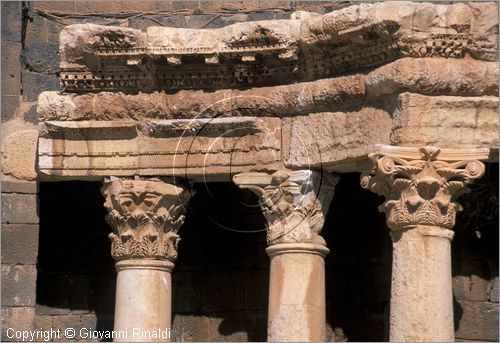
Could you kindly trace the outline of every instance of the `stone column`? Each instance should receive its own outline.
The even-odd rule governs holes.
[[[456,214],[461,208],[456,199],[467,190],[467,184],[482,176],[484,172],[484,165],[475,158],[486,158],[485,148],[467,151],[449,150],[427,147],[419,149],[390,147],[385,147],[383,152],[368,155],[374,162],[374,168],[360,177],[362,186],[384,196],[386,200],[379,209],[385,212],[393,243],[393,256],[390,313],[390,341],[454,341],[454,332],[450,243],[454,234],[453,230]]]
[[[128,333],[126,337],[115,338],[115,341],[168,341],[170,337],[171,319],[171,273],[177,254],[177,246],[180,239],[177,233],[178,228],[183,224],[185,208],[191,193],[184,187],[155,180],[148,181],[140,180],[117,180],[104,185],[102,191],[106,199],[105,206],[109,213],[105,218],[114,231],[109,236],[112,243],[112,256],[116,261],[117,279],[114,330]],[[140,329],[151,333],[159,332],[152,336],[136,335]]]
[[[268,321],[268,341],[322,341],[326,340],[325,283],[324,258],[329,252],[324,240],[319,234],[323,226],[324,219],[332,199],[337,177],[308,170],[301,171],[278,171],[271,175],[263,173],[245,173],[236,175],[233,180],[239,187],[250,189],[260,197],[260,206],[268,223],[267,238],[269,246],[266,250],[270,258],[270,275]]]

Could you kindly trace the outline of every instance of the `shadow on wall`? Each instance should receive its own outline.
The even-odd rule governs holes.
[[[252,341],[265,341],[267,333],[268,258],[265,253],[266,243],[265,222],[256,201],[256,197],[250,191],[240,191],[233,183],[213,183],[208,185],[196,184],[197,194],[189,206],[185,225],[178,232],[182,238],[179,248],[179,255],[173,275],[173,333],[176,340],[193,341],[225,341],[229,340]],[[37,288],[36,327],[49,328],[92,328],[98,330],[112,330],[113,324],[116,277],[113,261],[110,254],[109,228],[104,219],[107,212],[103,206],[104,200],[100,193],[100,183],[86,182],[60,182],[40,184],[40,233]]]
[[[454,239],[452,243],[452,263],[455,321],[455,334],[457,339],[470,340],[498,341],[499,334],[498,315],[499,308],[498,303],[499,294],[498,285],[499,267],[498,263],[499,255],[499,206],[499,163],[487,163],[485,175],[470,186],[471,192],[459,198],[459,202],[463,207],[463,211],[457,215]]]
[[[385,220],[385,215],[377,211],[383,200],[375,194],[361,188],[359,173],[341,174],[341,179],[335,190],[335,194],[323,230],[324,237],[331,251],[326,260],[327,339],[331,341],[388,341],[388,323],[392,254],[392,246]]]
[[[197,193],[190,203],[185,223],[180,229],[179,255],[173,275],[173,333],[177,341],[265,341],[267,334],[267,314],[269,275],[269,260],[265,252],[266,244],[265,221],[258,206],[258,199],[253,193],[239,189],[231,182],[194,185]],[[99,190],[100,182],[61,182],[40,184],[40,242],[38,263],[36,328],[89,327],[104,330],[112,330],[116,276],[107,236],[110,229],[103,219],[106,213]],[[385,216],[377,210],[383,199],[359,186],[359,173],[342,174],[322,233],[331,251],[326,260],[327,339],[333,341],[388,341],[390,287],[392,245],[385,222]],[[473,185],[474,191],[459,199],[465,210],[457,219],[456,235],[452,245],[456,337],[460,339],[493,340],[498,339],[498,322],[493,314],[498,311],[498,164],[490,164],[483,182]]]
[[[112,330],[113,324],[115,293],[115,279],[114,262],[110,254],[110,244],[107,236],[110,230],[104,219],[106,212],[103,206],[104,200],[100,193],[101,182],[86,182],[74,181],[66,182],[40,183],[40,229],[37,283],[36,328],[61,328],[72,327],[76,329],[84,327],[100,330]]]
[[[195,184],[196,194],[191,201],[185,224],[180,230],[181,241],[179,245],[179,255],[173,277],[173,328],[176,341],[265,341],[267,336],[267,314],[269,271],[269,261],[265,252],[266,242],[265,221],[261,213],[256,196],[249,191],[242,191],[232,183]]]

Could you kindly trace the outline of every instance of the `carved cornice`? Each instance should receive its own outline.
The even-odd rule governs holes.
[[[334,193],[334,187],[338,181],[338,177],[325,173],[321,174],[310,170],[303,170],[299,171],[278,171],[272,174],[260,173],[244,173],[235,175],[233,181],[241,188],[250,190],[259,196],[261,209],[268,223],[267,239],[269,244],[300,242],[309,242],[326,245],[323,239],[319,234],[324,224],[325,217]]]
[[[477,59],[491,61],[497,60],[497,36],[494,29],[499,23],[492,18],[484,19],[488,10],[495,11],[495,6],[472,9],[462,4],[450,5],[422,4],[407,2],[390,2],[386,3],[356,5],[322,15],[300,11],[293,13],[290,20],[273,20],[237,23],[217,29],[191,29],[149,26],[146,33],[136,29],[85,24],[70,25],[63,30],[60,37],[61,83],[63,90],[73,92],[120,90],[131,92],[161,90],[229,88],[270,85],[322,78],[387,63],[402,57],[433,57],[462,58],[468,54]],[[441,13],[430,21],[426,13]]]
[[[459,196],[468,190],[467,185],[484,174],[485,166],[478,159],[488,158],[485,149],[463,149],[461,154],[456,150],[441,149],[434,147],[413,148],[379,147],[379,153],[373,153],[368,156],[373,162],[373,169],[361,175],[361,186],[385,197],[386,201],[381,205],[380,210],[385,212],[388,226],[393,230],[419,225],[436,226],[451,230],[455,223],[456,212],[461,210],[461,206],[455,201]]]
[[[102,192],[106,199],[104,206],[110,212],[105,218],[114,231],[109,236],[112,243],[112,256],[117,261],[126,259],[147,258],[174,261],[177,256],[177,246],[180,239],[177,233],[180,226],[184,223],[186,206],[192,193],[182,186],[156,181],[132,180],[119,180],[104,184]]]

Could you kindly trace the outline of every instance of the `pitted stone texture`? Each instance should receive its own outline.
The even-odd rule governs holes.
[[[427,58],[423,59],[405,58],[378,68],[368,74],[366,78],[367,97],[376,98],[384,95],[393,94],[406,91],[424,94],[457,95],[463,96],[498,95],[498,78],[499,70],[498,63],[492,62],[483,62],[471,59],[452,60],[440,58]]]
[[[89,59],[85,57],[91,56],[94,51],[108,47],[121,47],[131,49],[143,47],[146,43],[147,39],[147,34],[139,30],[129,28],[101,26],[92,24],[76,24],[63,29],[60,35],[60,56],[62,68],[70,68],[76,65],[88,63],[92,58]]]
[[[38,112],[40,120],[134,120],[157,119],[206,118],[214,118],[221,115],[242,116],[250,115],[283,117],[323,110],[325,111],[348,104],[365,101],[364,78],[360,75],[331,79],[327,79],[290,85],[255,88],[247,90],[222,90],[211,93],[199,91],[181,91],[174,95],[158,92],[147,94],[129,95],[121,93],[103,92],[95,94],[74,95],[70,94],[62,95],[55,92],[43,92],[39,98]]]
[[[2,171],[4,175],[8,175],[18,179],[31,181],[36,179],[37,174],[35,166],[38,135],[38,130],[18,130],[5,138],[2,144]]]
[[[471,25],[474,38],[468,46],[467,51],[474,57],[480,59],[493,61],[498,59],[498,3],[492,2],[485,3],[477,2],[470,2],[466,4],[470,8],[472,16],[471,21]]]
[[[286,118],[283,122],[283,160],[285,165],[290,168],[318,167],[322,166],[334,171],[342,172],[355,170],[359,170],[362,158],[368,154],[372,145],[380,143],[389,143],[389,139],[392,122],[389,113],[379,109],[370,107],[365,107],[359,110],[340,112],[315,113],[294,118]]]
[[[390,340],[399,342],[454,341],[452,294],[450,238],[428,235],[418,226],[411,229],[405,229],[393,232],[393,255],[390,312]]]
[[[498,97],[491,96],[475,97],[435,96],[427,96],[411,93],[402,93],[398,99],[398,106],[394,114],[394,124],[390,142],[395,145],[408,146],[419,146],[432,145],[445,148],[464,147],[485,147],[498,148],[499,143],[498,134],[499,127],[498,108]]]
[[[119,90],[134,92],[161,90],[234,88],[295,82],[327,77],[381,65],[405,56],[461,58],[468,54],[478,59],[492,61],[496,60],[496,42],[498,19],[492,15],[486,15],[483,25],[477,25],[478,16],[484,12],[496,12],[494,4],[472,8],[464,4],[444,5],[408,2],[390,2],[384,3],[355,5],[323,15],[301,11],[293,13],[290,20],[272,20],[236,23],[217,29],[193,29],[149,26],[146,33],[134,29],[93,25],[70,25],[62,31],[60,40],[61,58],[61,80],[64,90],[72,92]],[[161,59],[167,63],[155,63]]]

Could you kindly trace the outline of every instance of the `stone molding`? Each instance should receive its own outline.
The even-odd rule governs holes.
[[[498,63],[466,59],[416,58],[403,58],[374,69],[366,73],[320,79],[312,81],[269,87],[258,87],[247,89],[223,89],[212,92],[198,91],[180,91],[174,94],[163,92],[128,94],[120,92],[107,92],[76,94],[50,91],[41,93],[38,99],[38,116],[41,121],[86,121],[181,119],[192,118],[215,118],[219,116],[263,116],[291,117],[320,112],[334,112],[353,105],[358,105],[390,95],[395,95],[401,92],[409,92],[431,95],[482,96],[488,95],[498,97],[498,80],[499,70]]]
[[[273,20],[237,23],[216,29],[191,29],[164,27],[149,27],[146,32],[130,28],[84,24],[70,25],[63,30],[60,37],[61,83],[63,90],[73,92],[121,90],[128,91],[232,88],[265,85],[320,78],[384,64],[402,57],[433,57],[462,58],[469,55],[478,60],[494,61],[497,57],[497,37],[492,33],[497,22],[491,19],[484,21],[484,11],[497,9],[493,6],[479,9],[463,4],[448,5],[405,2],[382,3],[354,5],[323,15],[301,11],[293,12],[290,20]]]
[[[137,175],[146,176],[166,175],[183,177],[188,174],[199,179],[216,175],[226,175],[233,171],[245,171],[255,164],[270,169],[276,169],[281,157],[281,123],[279,118],[233,117],[220,117],[212,119],[191,119],[135,121],[48,121],[40,125],[40,138],[38,142],[38,168],[41,175],[53,177],[101,177],[111,175],[126,177]]]
[[[310,243],[283,243],[272,245],[266,248],[266,252],[270,258],[276,256],[286,254],[309,254],[318,255],[324,258],[330,251],[325,245]]]
[[[421,148],[404,148],[388,146],[378,146],[378,152],[369,154],[369,158],[373,161],[373,168],[361,175],[361,186],[385,197],[385,201],[378,209],[386,213],[387,225],[392,231],[415,226],[426,226],[453,229],[455,222],[456,212],[461,210],[461,206],[455,201],[459,196],[468,191],[467,185],[483,176],[485,169],[484,164],[480,160],[488,159],[489,149],[441,149],[429,146]]]
[[[327,212],[334,193],[334,188],[338,181],[338,177],[330,174],[307,170],[294,171],[280,170],[272,174],[264,173],[242,173],[234,176],[233,181],[241,188],[250,190],[259,196],[259,204],[268,223],[267,238],[268,244],[305,242],[326,245],[325,241],[319,234],[322,229]]]
[[[184,223],[186,206],[192,195],[192,191],[181,185],[167,183],[160,181],[130,180],[117,180],[104,184],[102,192],[106,199],[104,205],[110,214],[106,215],[106,220],[113,230],[109,237],[112,243],[111,254],[116,261],[131,259],[151,259],[175,261],[177,254],[177,248],[180,238],[177,232],[180,226]]]

